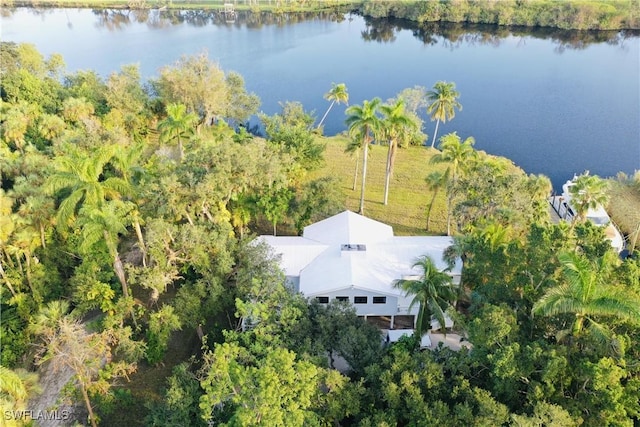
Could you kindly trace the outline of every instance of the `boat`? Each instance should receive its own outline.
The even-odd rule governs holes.
[[[595,208],[589,209],[586,215],[586,219],[598,227],[605,227],[605,235],[611,242],[612,247],[619,253],[623,251],[625,247],[625,241],[622,235],[609,216],[605,209],[602,205],[597,205]],[[571,187],[575,185],[575,181],[578,177],[574,175],[574,178],[565,182],[562,187],[562,196],[552,196],[549,200],[555,212],[559,218],[568,222],[573,222],[577,214],[576,210],[571,203],[572,198],[571,191]]]

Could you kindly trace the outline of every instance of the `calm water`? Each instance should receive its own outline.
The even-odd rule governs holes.
[[[384,21],[371,23],[358,16],[324,16],[293,22],[284,18],[249,17],[249,21],[226,23],[223,17],[209,13],[125,12],[94,12],[90,10],[60,9],[46,10],[20,9],[2,12],[2,41],[31,42],[44,54],[59,53],[64,56],[68,70],[93,69],[105,76],[125,64],[138,63],[145,79],[156,77],[159,67],[175,62],[181,55],[205,51],[225,69],[237,71],[245,77],[247,87],[262,98],[262,110],[269,115],[279,110],[278,101],[297,100],[320,117],[329,104],[322,98],[333,82],[346,82],[352,104],[377,96],[387,100],[404,88],[419,85],[429,88],[438,80],[456,81],[463,107],[454,120],[440,126],[439,135],[455,131],[464,138],[474,136],[477,148],[510,158],[528,172],[548,175],[557,187],[573,174],[587,169],[602,176],[613,176],[619,171],[630,173],[640,168],[640,40],[637,35],[602,33],[530,33],[487,27],[435,26],[425,32]],[[336,106],[326,120],[325,133],[334,134],[344,130],[344,106]],[[426,134],[433,135],[434,123],[426,120]]]

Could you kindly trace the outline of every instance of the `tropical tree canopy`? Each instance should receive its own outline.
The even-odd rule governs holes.
[[[451,218],[453,197],[455,196],[456,186],[460,172],[469,168],[471,161],[477,158],[477,153],[473,148],[475,141],[473,137],[468,137],[463,143],[456,132],[442,136],[439,147],[441,151],[437,154],[433,156],[430,162],[433,164],[445,163],[449,165],[447,167],[442,178],[447,181],[447,235],[451,235]]]
[[[599,206],[606,206],[609,200],[608,191],[608,183],[596,175],[590,175],[589,172],[585,172],[574,180],[574,184],[569,189],[571,196],[571,203],[576,212],[576,216],[573,220],[585,220],[589,210],[597,208]]]
[[[167,117],[157,125],[160,132],[160,140],[163,142],[170,142],[175,139],[178,143],[180,160],[184,159],[184,152],[182,139],[194,135],[195,131],[195,127],[198,121],[198,117],[196,114],[187,112],[187,108],[184,104],[176,103],[172,103],[167,105],[166,109],[167,113]]]
[[[445,324],[445,311],[454,300],[456,296],[451,277],[445,272],[438,269],[434,261],[427,255],[421,257],[414,263],[413,267],[418,267],[421,271],[420,278],[416,280],[401,279],[395,282],[394,286],[399,289],[405,291],[407,295],[413,295],[413,299],[410,305],[410,309],[417,304],[419,308],[415,332],[417,336],[421,336],[430,329],[431,316],[435,317],[443,329]]]
[[[364,204],[366,177],[368,151],[370,143],[380,134],[381,128],[381,120],[377,114],[381,104],[381,99],[377,97],[370,101],[365,100],[362,105],[354,105],[346,109],[347,118],[346,123],[348,127],[348,131],[356,143],[359,143],[363,151],[363,158],[362,181],[359,213],[364,215]]]
[[[81,206],[100,206],[108,199],[118,199],[130,189],[129,183],[118,177],[110,177],[104,178],[103,174],[106,166],[114,157],[119,148],[116,144],[102,147],[90,155],[74,148],[69,147],[70,151],[67,155],[57,157],[54,166],[55,171],[48,179],[44,186],[48,193],[53,195],[62,190],[67,190],[67,194],[59,204],[57,217],[59,226],[67,227]]]
[[[385,178],[384,198],[382,202],[386,205],[388,201],[389,184],[390,178],[393,174],[393,169],[396,157],[399,139],[413,130],[418,126],[412,116],[405,110],[405,101],[401,98],[389,105],[381,105],[380,110],[383,115],[383,119],[381,125],[381,131],[387,140],[388,145],[388,149]]]
[[[437,81],[433,88],[433,89],[427,92],[427,97],[430,103],[427,109],[427,113],[431,116],[431,120],[436,122],[436,129],[435,129],[431,147],[433,147],[436,140],[438,127],[440,122],[446,123],[446,121],[453,119],[455,116],[455,109],[462,110],[462,106],[458,101],[460,94],[455,88],[455,83],[451,82]]]
[[[600,317],[612,317],[622,320],[628,320],[636,323],[640,322],[640,298],[628,292],[623,292],[623,288],[613,283],[608,282],[611,276],[612,260],[607,254],[594,263],[574,252],[563,252],[557,256],[560,261],[563,280],[560,285],[549,289],[533,306],[532,313],[546,316],[553,316],[563,314],[570,314],[575,316],[570,333],[579,336],[586,327],[602,335],[608,335],[608,327],[600,321]]]

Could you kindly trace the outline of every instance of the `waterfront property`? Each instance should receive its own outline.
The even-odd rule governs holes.
[[[598,204],[588,209],[585,214],[585,218],[596,226],[604,228],[606,237],[610,241],[613,248],[619,253],[623,251],[625,247],[625,241],[621,233],[611,219],[603,206]],[[563,191],[561,196],[554,195],[549,198],[549,202],[553,209],[553,214],[563,220],[570,222],[576,221],[578,215],[576,208],[572,203],[571,187],[574,187],[577,176],[574,176],[574,178],[565,182],[562,187]]]
[[[392,227],[349,211],[344,212],[306,227],[302,236],[262,236],[258,238],[271,246],[276,254],[281,255],[281,265],[291,286],[309,298],[316,298],[320,303],[327,304],[334,300],[350,302],[355,308],[358,315],[384,329],[409,329],[414,327],[418,309],[417,304],[409,308],[413,295],[408,295],[393,286],[396,280],[419,278],[420,271],[412,266],[419,256],[429,255],[441,271],[448,267],[443,258],[444,251],[454,242],[450,236],[395,236]],[[462,263],[459,259],[449,272],[455,285],[460,283]]]

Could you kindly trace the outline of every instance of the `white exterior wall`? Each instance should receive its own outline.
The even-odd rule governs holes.
[[[417,307],[413,308],[411,313],[407,313],[406,306],[404,303],[403,298],[356,288],[345,288],[340,290],[333,290],[326,293],[310,295],[309,299],[320,297],[329,297],[329,302],[335,301],[336,297],[341,296],[349,297],[349,303],[356,309],[356,313],[360,316],[389,316],[413,314],[417,314]],[[357,296],[367,296],[367,304],[355,304],[353,298]],[[373,296],[378,297],[386,297],[386,304],[373,304]],[[403,309],[399,308],[399,298],[401,305],[404,305]]]

